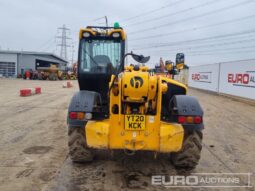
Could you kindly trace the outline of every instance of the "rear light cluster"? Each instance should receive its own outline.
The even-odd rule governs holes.
[[[92,113],[77,112],[70,112],[69,114],[69,118],[73,120],[84,120],[84,119],[88,120],[92,119]]]
[[[183,124],[201,124],[202,122],[203,121],[201,116],[178,116],[178,123]]]

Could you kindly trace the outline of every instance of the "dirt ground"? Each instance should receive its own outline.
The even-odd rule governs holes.
[[[127,156],[123,154],[113,156],[103,151],[98,154],[94,162],[86,164],[73,164],[68,157],[66,117],[68,104],[74,92],[78,90],[77,81],[73,81],[75,87],[67,89],[62,88],[62,81],[55,82],[0,79],[0,191],[7,191],[74,191],[91,190],[95,191],[104,190],[112,191],[116,190],[170,190],[161,186],[151,186],[151,176],[161,174],[174,175],[179,173],[173,168],[166,155],[159,155],[156,160],[151,153],[139,153],[134,156]],[[255,159],[255,106],[225,97],[210,94],[196,90],[190,90],[189,94],[198,97],[205,113],[205,125],[203,147],[200,163],[194,172],[201,173],[253,173],[251,180],[252,185],[255,185],[254,173]],[[19,97],[19,89],[36,86],[42,87],[42,94],[28,97]],[[223,188],[179,188],[173,190],[223,190]],[[227,188],[224,190],[253,190],[253,188]]]

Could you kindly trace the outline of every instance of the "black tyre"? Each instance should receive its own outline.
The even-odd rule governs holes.
[[[184,140],[182,150],[178,152],[174,153],[171,154],[171,160],[173,164],[176,168],[188,169],[189,170],[194,169],[197,165],[200,159],[201,152],[202,148],[202,138],[203,136],[201,131],[193,131],[191,132],[186,132],[184,136]]]
[[[85,132],[84,127],[69,127],[68,130],[68,138],[69,153],[70,157],[73,162],[88,162],[93,160],[93,153],[91,149],[87,147],[86,139],[85,136]]]

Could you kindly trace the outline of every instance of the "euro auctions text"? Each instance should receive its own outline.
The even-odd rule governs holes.
[[[251,173],[191,173],[191,174],[187,176],[181,175],[153,175],[151,178],[151,184],[155,186],[172,187],[214,187],[223,188],[221,187],[231,188],[252,187],[251,182],[250,184]]]

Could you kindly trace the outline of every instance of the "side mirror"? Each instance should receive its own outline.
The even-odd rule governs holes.
[[[133,59],[138,62],[141,63],[146,63],[150,60],[150,56],[146,57],[145,57],[142,55],[138,55],[131,53],[133,54],[131,54]]]
[[[165,63],[165,68],[168,72],[172,71],[173,67],[173,63],[174,64],[171,60],[167,60]]]
[[[177,53],[176,56],[176,67],[179,71],[180,70],[184,68],[185,58],[184,54],[182,53]]]

